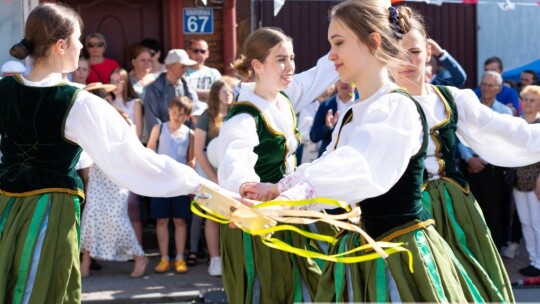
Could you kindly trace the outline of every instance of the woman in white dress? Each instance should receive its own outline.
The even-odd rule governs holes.
[[[144,276],[148,261],[137,237],[128,214],[128,199],[130,194],[129,190],[120,187],[113,182],[96,164],[92,164],[89,169],[88,182],[85,189],[86,199],[85,209],[81,221],[81,250],[82,254],[81,269],[81,277],[86,277],[90,275],[91,258],[110,261],[126,261],[134,258],[134,267],[130,276],[134,278]],[[118,96],[123,91],[117,89],[122,84],[117,82],[115,91]],[[130,125],[132,121],[126,116],[126,123]],[[111,77],[111,81],[116,80],[116,77]],[[118,73],[113,74],[120,77]]]

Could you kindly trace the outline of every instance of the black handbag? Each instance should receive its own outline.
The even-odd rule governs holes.
[[[507,185],[513,188],[516,182],[516,168],[505,168],[504,173],[504,180]]]

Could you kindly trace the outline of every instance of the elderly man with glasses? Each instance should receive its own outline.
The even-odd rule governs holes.
[[[190,58],[198,63],[187,68],[186,78],[190,81],[192,86],[196,88],[198,97],[202,101],[206,101],[208,98],[209,91],[212,84],[222,76],[217,69],[206,66],[205,63],[210,54],[209,47],[206,41],[201,39],[191,41],[189,52]]]

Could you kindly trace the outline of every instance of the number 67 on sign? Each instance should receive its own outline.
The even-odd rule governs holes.
[[[183,8],[183,34],[213,34],[213,8]]]

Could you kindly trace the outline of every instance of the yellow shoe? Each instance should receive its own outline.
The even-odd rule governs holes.
[[[189,272],[188,271],[188,267],[187,269],[186,262],[182,259],[177,259],[174,264],[176,272],[181,274]]]
[[[154,271],[157,273],[162,273],[170,270],[170,263],[166,259],[162,257],[160,260],[160,262],[155,266]]]

